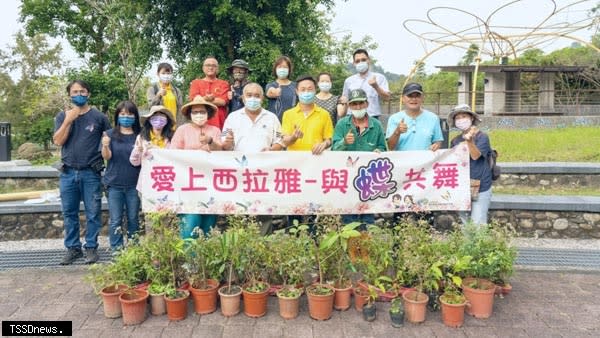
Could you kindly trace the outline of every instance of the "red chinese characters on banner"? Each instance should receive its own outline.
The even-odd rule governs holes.
[[[446,187],[454,189],[458,186],[458,171],[456,163],[445,164],[436,162],[433,166],[434,174],[434,179],[433,186],[439,189],[443,187]]]
[[[259,169],[253,172],[246,168],[243,174],[244,179],[242,183],[244,184],[243,192],[269,192],[269,189],[266,187],[267,183],[268,173]]]
[[[235,169],[213,169],[213,186],[216,191],[225,192],[231,192],[236,190],[237,186],[237,178],[234,174],[238,171]]]
[[[194,180],[199,179],[197,180],[204,178],[205,175],[201,173],[195,174],[193,168],[189,166],[188,171],[188,186],[182,188],[181,190],[184,191],[206,191],[207,189],[206,187],[198,186],[195,185],[196,181]]]
[[[296,169],[291,169],[275,168],[275,177],[274,181],[275,185],[275,191],[280,194],[295,193],[300,193],[302,192],[300,184],[301,178],[300,172]]]
[[[174,166],[153,166],[150,174],[151,178],[154,182],[151,188],[157,191],[174,191],[173,184],[176,176],[174,170]]]
[[[344,169],[340,170],[332,169],[326,169],[322,171],[322,183],[321,188],[323,193],[326,194],[332,190],[336,189],[340,191],[345,194],[347,190],[348,182],[348,170]]]
[[[425,189],[425,185],[422,183],[427,179],[421,175],[425,174],[424,173],[426,169],[422,168],[418,171],[416,171],[412,168],[404,175],[409,178],[405,181],[403,181],[403,189],[406,190],[411,187],[411,186],[414,182],[419,188],[424,189]]]

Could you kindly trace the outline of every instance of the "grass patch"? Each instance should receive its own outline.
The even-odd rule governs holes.
[[[500,187],[493,187],[493,193],[496,194],[535,195],[539,195],[546,196],[550,195],[567,196],[600,196],[600,190],[596,188],[586,187],[559,188],[549,187],[526,187],[523,186],[519,187],[512,188]]]
[[[600,162],[600,126],[595,127],[571,127],[548,129],[508,130],[497,129],[488,132],[492,146],[499,153],[498,162]],[[457,133],[452,132],[450,138],[452,139]]]

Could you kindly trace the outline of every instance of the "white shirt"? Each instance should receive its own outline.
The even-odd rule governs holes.
[[[363,89],[367,95],[368,104],[367,111],[370,116],[378,116],[382,114],[379,98],[379,95],[376,90],[367,82],[375,75],[378,86],[384,91],[389,92],[389,87],[388,82],[384,75],[368,70],[365,77],[361,77],[361,73],[357,73],[347,78],[344,82],[343,91],[343,95],[349,98],[350,91],[356,89]]]
[[[224,124],[221,141],[224,141],[229,130],[233,131],[234,139],[234,146],[233,150],[251,153],[255,152],[259,152],[266,148],[270,148],[274,144],[283,144],[281,133],[281,125],[277,116],[273,113],[263,108],[253,122],[244,108],[242,108],[229,114]]]

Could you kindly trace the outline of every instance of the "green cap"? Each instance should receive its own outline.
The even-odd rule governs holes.
[[[353,89],[355,90],[351,90],[348,103],[356,102],[360,102],[367,101],[367,96],[364,90],[360,89]]]

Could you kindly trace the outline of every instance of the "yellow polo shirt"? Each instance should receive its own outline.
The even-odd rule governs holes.
[[[282,120],[282,134],[286,136],[293,134],[296,126],[299,127],[303,134],[303,137],[298,139],[294,144],[290,145],[287,149],[291,151],[310,151],[315,144],[323,142],[326,139],[331,139],[333,135],[333,126],[330,115],[326,110],[314,104],[312,111],[306,117],[300,108],[300,104],[297,104],[296,106],[284,112]]]

